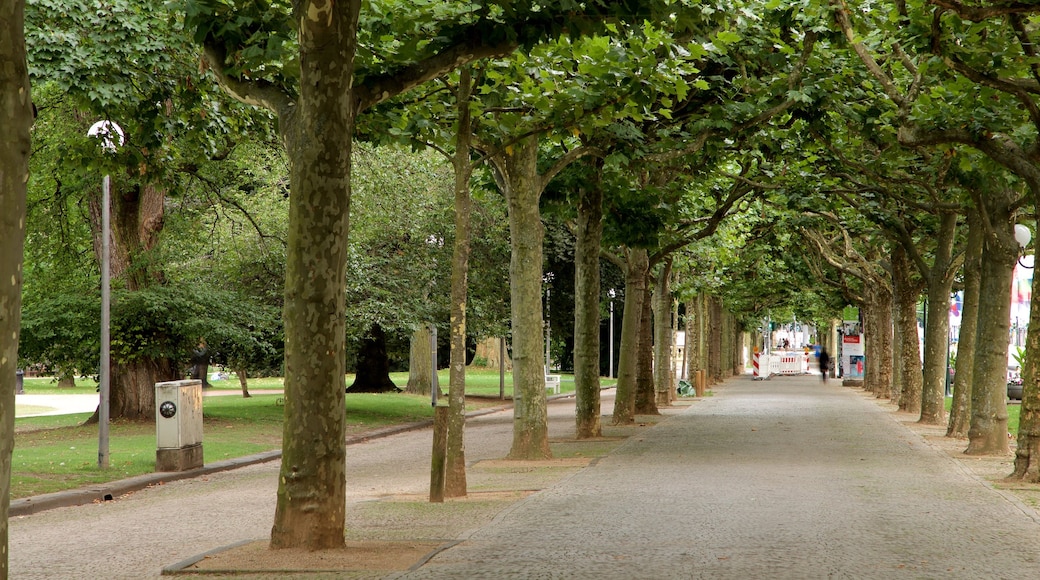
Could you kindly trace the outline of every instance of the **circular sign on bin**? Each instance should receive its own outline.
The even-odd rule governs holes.
[[[177,409],[176,404],[171,401],[166,401],[160,404],[159,411],[160,415],[165,418],[171,418],[176,415]]]

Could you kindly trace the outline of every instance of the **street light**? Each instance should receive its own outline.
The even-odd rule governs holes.
[[[546,332],[545,339],[545,376],[550,375],[550,302],[551,284],[554,278],[553,272],[548,272],[543,277],[543,281],[546,285],[545,327]]]
[[[1015,224],[1014,229],[1014,233],[1016,241],[1020,247],[1020,256],[1017,263],[1022,267],[1028,269],[1032,269],[1034,266],[1028,266],[1021,261],[1025,254],[1025,249],[1028,245],[1031,239],[1031,232],[1028,227],[1021,224]]]
[[[102,235],[101,300],[99,398],[99,439],[98,462],[99,468],[107,468],[109,464],[110,367],[110,239],[111,235],[110,214],[110,177],[106,172],[102,181]],[[106,153],[114,153],[124,142],[123,130],[115,123],[107,120],[95,123],[88,131],[88,136],[101,138],[102,148]]]

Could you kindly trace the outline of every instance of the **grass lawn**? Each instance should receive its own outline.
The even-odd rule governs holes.
[[[110,427],[110,468],[104,472],[97,467],[98,430],[96,425],[83,425],[90,413],[15,419],[16,436],[12,462],[11,498],[20,498],[120,479],[154,471],[156,443],[155,425],[113,421]],[[238,379],[233,376],[212,382],[214,391],[230,391],[226,396],[204,396],[203,448],[206,463],[279,449],[281,445],[283,410],[281,394],[256,394],[247,399],[230,393],[239,391]],[[346,398],[347,434],[352,435],[386,426],[412,422],[433,417],[429,396],[393,394],[349,394]],[[59,388],[50,378],[26,378],[24,384],[25,392],[31,394],[96,394],[97,382],[79,379],[74,388]],[[467,370],[467,395],[496,399],[499,395],[499,371]],[[282,378],[261,378],[249,380],[251,392],[283,388]],[[565,374],[561,382],[561,392],[574,392],[573,376]],[[390,378],[402,388],[407,382],[407,373],[393,373]],[[476,399],[469,406],[470,410],[498,403]],[[512,398],[512,376],[506,373],[506,399]],[[447,391],[448,373],[446,369],[439,374],[441,389]],[[615,381],[604,379],[604,386],[613,385]],[[348,374],[347,385],[352,383],[354,377]]]
[[[1007,406],[1008,418],[1008,431],[1012,436],[1013,438],[1017,439],[1020,415],[1021,403],[1010,404],[1010,402]],[[945,408],[948,414],[952,407],[952,397],[945,397]]]

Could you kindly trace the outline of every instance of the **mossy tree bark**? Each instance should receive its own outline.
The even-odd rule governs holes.
[[[576,405],[576,438],[582,439],[602,437],[600,387],[600,257],[603,228],[603,193],[599,175],[602,162],[597,160],[594,164],[591,178],[579,192],[575,238],[575,279],[574,370]]]
[[[937,234],[931,267],[927,267],[916,251],[912,253],[928,283],[928,305],[927,328],[925,332],[924,377],[920,423],[935,425],[946,425],[945,397],[949,349],[949,300],[956,273],[960,270],[961,260],[955,257],[953,251],[957,228],[958,213],[950,210],[940,214],[940,227]]]
[[[24,2],[20,0],[0,0],[0,63],[0,102],[0,156],[0,275],[0,364],[0,578],[7,579],[9,572],[9,538],[8,517],[10,501],[10,484],[14,435],[16,378],[21,310],[22,267],[26,217],[26,192],[29,175],[29,162],[33,116],[24,37]]]
[[[1006,390],[1007,363],[1010,326],[1011,288],[1013,277],[1013,266],[1018,257],[1018,246],[1014,238],[1013,227],[1014,215],[1012,193],[995,191],[986,200],[976,199],[977,204],[982,203],[980,214],[986,226],[983,241],[978,319],[986,324],[979,324],[972,378],[971,416],[968,433],[969,443],[965,453],[971,455],[997,455],[1008,453]]]
[[[1040,365],[1034,356],[1026,356],[1022,370],[1023,390],[1016,451],[1013,471],[1009,477],[1040,484]],[[1029,328],[1026,339],[1026,353],[1040,353],[1040,308],[1030,308]],[[1040,292],[1040,282],[1034,274],[1032,284],[1033,296],[1038,296],[1035,292]],[[1034,202],[1034,223],[1040,224],[1036,219],[1040,214],[1040,203]]]
[[[890,285],[886,283],[866,283],[864,289],[866,301],[864,310],[866,371],[864,379],[865,385],[869,391],[875,394],[876,398],[891,398],[892,366],[893,358],[892,351],[892,297]]]
[[[715,296],[707,296],[708,331],[707,338],[707,365],[709,384],[720,383],[723,378],[722,374],[723,318],[722,300]]]
[[[164,224],[166,193],[164,189],[153,185],[132,184],[129,179],[111,179],[111,248],[110,273],[113,280],[120,280],[128,292],[166,283],[164,271],[153,266],[147,255],[158,243]],[[169,359],[142,356],[129,360],[118,360],[113,357],[110,369],[110,417],[140,421],[155,421],[155,383],[181,378],[177,362]],[[99,264],[102,260],[101,191],[89,201],[95,254]],[[96,422],[98,417],[96,413],[89,421]]]
[[[281,130],[290,161],[290,205],[284,313],[285,339],[285,416],[282,459],[270,547],[320,549],[343,547],[345,543],[345,288],[349,215],[352,138],[358,105],[351,87],[360,2],[348,2],[338,6],[312,6],[312,11],[298,19],[300,43],[300,98],[295,103],[283,102],[279,113]]]
[[[637,248],[626,250],[626,260],[619,264],[625,273],[625,296],[617,373],[617,383],[612,423],[616,425],[627,425],[634,423],[638,365],[638,351],[642,333],[640,328],[643,308],[643,302],[646,298],[646,286],[649,267],[649,258],[646,250]]]
[[[431,342],[432,338],[432,333],[429,326],[423,325],[415,330],[410,338],[409,357],[409,378],[404,392],[420,395],[430,395],[432,391],[433,376],[432,365],[433,355]]]
[[[640,335],[638,343],[635,405],[634,410],[636,414],[651,415],[660,414],[655,404],[654,361],[653,348],[654,344],[652,302],[652,279],[648,273],[648,278],[645,284],[644,297],[641,303],[639,329]]]
[[[535,459],[552,457],[548,442],[548,428],[546,404],[542,298],[542,249],[544,230],[539,210],[539,200],[542,190],[541,180],[537,171],[538,141],[537,137],[527,137],[514,144],[510,150],[493,158],[500,185],[507,197],[511,240],[510,285],[513,346],[514,414],[513,444],[508,456],[513,459]]]
[[[914,279],[912,265],[904,247],[897,244],[893,252],[893,292],[895,304],[895,333],[894,350],[896,362],[893,374],[893,400],[897,401],[900,410],[918,414],[920,410],[923,381],[916,310],[918,297],[924,286],[922,282]]]
[[[968,210],[968,231],[963,270],[964,296],[962,306],[962,319],[958,340],[958,353],[954,374],[953,397],[947,432],[947,437],[965,438],[968,434],[971,410],[972,382],[979,321],[978,317],[981,279],[981,265],[983,245],[983,226],[978,212],[974,207]]]
[[[458,119],[456,129],[456,145],[453,158],[454,178],[455,239],[453,248],[451,278],[449,389],[449,409],[446,460],[445,497],[464,497],[467,493],[464,434],[465,418],[466,342],[469,262],[471,246],[471,220],[472,206],[470,192],[470,183],[473,171],[470,159],[472,128],[470,101],[472,90],[471,70],[468,66],[461,69],[456,98],[456,108]]]
[[[670,394],[675,390],[674,383],[675,371],[672,358],[674,336],[672,320],[672,303],[671,290],[672,260],[668,259],[664,261],[657,273],[657,280],[653,294],[654,330],[655,337],[654,346],[654,362],[653,366],[656,400],[656,406],[668,406],[671,401]]]

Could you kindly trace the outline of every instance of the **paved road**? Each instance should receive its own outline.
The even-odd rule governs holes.
[[[734,380],[709,399],[631,440],[608,457],[557,486],[524,500],[507,514],[404,578],[597,578],[685,579],[690,578],[945,578],[1040,578],[1040,523],[1036,513],[986,486],[890,417],[881,407],[833,381],[826,386],[811,378],[778,377],[769,381]]]
[[[824,386],[812,377],[779,377],[769,381],[733,380],[717,389],[715,395],[629,440],[616,452],[553,487],[519,502],[486,526],[404,578],[1035,578],[1040,572],[1040,516],[983,484],[901,425],[874,403],[834,382]],[[60,509],[11,520],[11,569],[13,578],[156,578],[161,567],[234,541],[267,537],[272,520],[277,464],[273,463],[161,486],[100,505]],[[349,447],[350,502],[395,493],[425,493],[428,482],[429,431],[408,433]],[[511,441],[510,411],[473,420],[467,430],[467,459],[503,457]],[[551,404],[551,437],[573,434],[573,403],[567,400]]]

